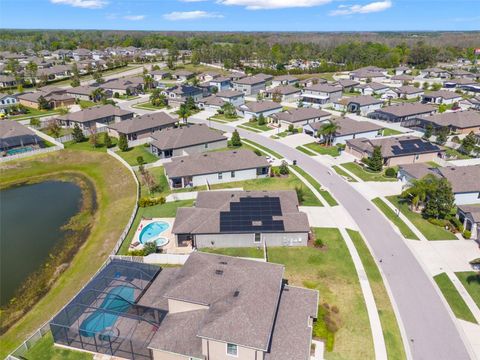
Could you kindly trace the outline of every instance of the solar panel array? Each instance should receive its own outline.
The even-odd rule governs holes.
[[[284,224],[282,220],[274,220],[273,216],[282,216],[280,200],[278,197],[246,197],[242,198],[237,202],[230,203],[230,211],[220,213],[220,232],[263,232],[284,231]]]
[[[395,145],[391,147],[393,155],[399,155],[417,153],[436,151],[439,150],[437,146],[429,142],[418,139],[409,139],[407,140],[400,140],[400,146]]]

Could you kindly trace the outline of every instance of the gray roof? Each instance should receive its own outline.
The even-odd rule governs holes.
[[[440,91],[436,91],[426,94],[424,94],[423,97],[439,97],[445,99],[451,99],[460,98],[463,96],[460,94],[458,94],[454,92],[445,90],[438,90]]]
[[[282,108],[282,105],[278,103],[271,101],[261,101],[255,102],[251,101],[253,102],[247,102],[244,104],[240,106],[240,109],[248,111],[255,113],[260,113],[268,111]]]
[[[308,324],[308,318],[317,318],[318,304],[318,292],[307,289],[289,286],[285,286],[281,294],[278,310],[272,335],[272,339],[269,352],[265,354],[265,360],[310,360],[311,334],[311,329]]]
[[[292,75],[279,75],[281,76],[276,76],[272,79],[275,81],[296,81],[300,80],[296,77]]]
[[[359,105],[360,106],[367,106],[377,104],[383,104],[383,100],[379,99],[377,99],[374,97],[369,95],[366,95],[362,96],[357,96],[344,98],[336,102],[347,105],[351,103],[354,103]]]
[[[104,89],[123,90],[125,90],[129,88],[136,88],[143,84],[144,82],[143,78],[139,77],[129,77],[131,78],[113,79],[98,86]]]
[[[337,82],[338,84],[344,88],[346,87],[350,87],[355,86],[360,84],[359,82],[355,80],[345,79],[339,79]]]
[[[77,122],[88,122],[93,121],[107,117],[119,116],[124,117],[129,116],[127,115],[133,116],[133,112],[121,109],[117,107],[110,104],[105,105],[99,105],[88,108],[77,112],[69,113],[65,115],[57,117],[60,120],[67,120]]]
[[[90,96],[92,93],[96,88],[95,86],[86,85],[82,86],[74,87],[67,89],[67,93],[69,94],[86,95]]]
[[[169,289],[175,284],[175,280],[180,268],[162,268],[161,272],[156,278],[154,282],[154,286],[149,287],[148,291],[146,291],[138,301],[138,305],[156,308],[161,310],[168,311],[168,300],[164,296],[165,292]]]
[[[241,92],[236,91],[232,90],[221,90],[223,91],[218,91],[216,94],[216,96],[220,97],[231,98],[241,96],[243,96],[243,93]]]
[[[309,87],[304,90],[319,92],[332,93],[339,92],[341,92],[343,88],[339,85],[335,85],[324,83],[320,84],[316,84]]]
[[[178,149],[196,145],[220,141],[226,140],[226,138],[219,130],[212,129],[205,125],[200,124],[198,125],[189,125],[176,128],[169,128],[157,133],[152,136],[154,139],[151,144],[159,149]]]
[[[410,81],[411,81],[415,78],[413,76],[409,75],[402,74],[400,75],[396,75],[391,77],[391,80]]]
[[[166,298],[203,305],[209,307],[197,332],[197,336],[240,345],[265,351],[268,349],[281,290],[284,267],[280,265],[198,252],[193,252],[176,277],[175,285],[165,293]]]
[[[471,215],[473,221],[480,224],[480,204],[475,204],[473,205],[460,205],[456,206],[464,213],[467,213]]]
[[[397,104],[389,106],[383,107],[385,108],[375,110],[376,113],[383,113],[392,115],[396,117],[405,117],[409,116],[420,115],[430,113],[436,111],[436,107],[431,105],[418,103],[400,103],[402,104]]]
[[[215,95],[211,95],[200,100],[200,102],[206,104],[206,105],[219,106],[219,107],[223,106],[226,102],[221,98]]]
[[[414,87],[415,86],[405,85],[407,86],[403,86],[396,88],[392,88],[392,90],[399,94],[404,94],[409,95],[413,94],[424,93],[424,90]]]
[[[248,76],[234,81],[235,83],[243,85],[253,85],[266,82],[264,81],[266,80],[262,77],[260,76]]]
[[[131,119],[122,121],[108,126],[112,129],[124,134],[129,134],[137,132],[162,127],[172,126],[179,120],[172,117],[164,112],[155,112],[136,117]]]
[[[279,85],[279,86],[272,88],[266,91],[268,93],[278,93],[282,95],[286,95],[296,93],[300,93],[301,91],[302,90],[294,86],[288,85]]]
[[[194,75],[194,72],[189,71],[185,70],[178,70],[174,72],[173,71],[173,75],[178,76],[184,76],[188,77]]]
[[[430,115],[420,117],[420,119],[437,124],[435,125],[445,127],[443,126],[458,128],[462,129],[465,128],[480,127],[480,113],[476,111],[472,110],[468,110],[464,111],[450,112],[441,113]]]
[[[171,162],[165,164],[165,170],[169,178],[198,175],[241,170],[270,166],[265,157],[256,155],[255,153],[249,150],[233,150],[231,151],[209,152],[174,158]]]
[[[373,82],[369,83],[363,84],[356,86],[356,88],[360,88],[362,89],[366,88],[370,88],[374,90],[379,90],[383,89],[388,88],[388,86],[380,83]]]
[[[336,119],[332,119],[338,126],[339,124],[339,128],[336,132],[336,136],[342,136],[354,134],[359,134],[367,132],[376,131],[383,129],[383,127],[368,121],[359,121],[353,120],[347,117],[343,117]]]
[[[202,234],[235,233],[246,233],[261,232],[268,233],[309,232],[309,225],[307,216],[298,210],[298,200],[296,192],[291,190],[284,191],[219,191],[199,192],[196,202],[196,206],[192,208],[178,208],[176,217],[172,232],[176,234]],[[252,203],[264,201],[267,198],[279,202],[281,211],[281,215],[272,216],[275,221],[281,221],[283,226],[283,231],[276,228],[269,228],[269,224],[254,224],[252,219],[252,224],[245,224],[241,230],[222,230],[222,218],[231,212],[231,205],[236,206],[246,200]]]
[[[290,109],[273,115],[271,116],[277,119],[291,123],[295,123],[307,120],[319,118],[324,118],[332,115],[328,112],[320,109],[314,108],[307,107],[303,108]]]
[[[406,173],[412,177],[416,179],[420,179],[428,175],[430,175],[439,176],[439,172],[434,168],[424,163],[417,163],[413,164],[404,164],[399,166],[400,170]]]
[[[20,123],[16,121],[8,120],[2,120],[0,123],[0,139],[6,139],[14,137],[18,137],[27,135],[36,136],[34,132],[25,126]]]
[[[472,166],[467,166],[447,167],[439,168],[441,175],[445,178],[451,183],[452,187],[454,193],[475,192],[480,191],[480,165],[470,165]]]

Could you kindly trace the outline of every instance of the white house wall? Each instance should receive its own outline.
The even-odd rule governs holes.
[[[469,193],[455,193],[455,201],[456,205],[475,204],[480,204],[480,192],[471,192]]]
[[[252,169],[240,170],[235,171],[235,175],[233,178],[230,171],[226,172],[222,172],[222,179],[218,179],[218,173],[207,174],[195,176],[194,175],[192,181],[194,186],[204,186],[208,180],[208,184],[217,184],[238,181],[248,180],[257,178],[257,168]],[[266,175],[261,176],[265,177]]]

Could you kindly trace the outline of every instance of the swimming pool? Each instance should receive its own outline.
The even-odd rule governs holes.
[[[169,240],[164,237],[159,236],[170,227],[170,224],[164,221],[156,221],[146,225],[141,231],[139,236],[139,240],[141,244],[145,244],[148,242],[156,241],[157,246],[163,246],[167,244]]]
[[[22,148],[18,148],[7,150],[7,155],[13,155],[22,153],[31,151],[35,150],[31,147],[24,147]]]
[[[100,306],[100,308],[87,317],[80,325],[80,335],[87,337],[93,337],[97,334],[100,334],[106,331],[112,332],[109,330],[115,323],[120,314],[127,311],[130,307],[134,300],[134,288],[129,286],[118,286],[109,291],[105,298]],[[119,314],[112,313],[103,311],[103,309],[113,311]]]

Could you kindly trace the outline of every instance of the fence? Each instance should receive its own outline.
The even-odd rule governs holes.
[[[149,137],[145,137],[145,138],[138,139],[136,140],[132,140],[128,141],[128,145],[129,147],[133,147],[146,144],[147,143],[151,143],[149,142],[153,141],[153,138]]]
[[[0,158],[0,163],[6,162],[31,156],[36,155],[48,153],[56,151],[63,149],[63,145],[62,147],[58,146],[53,146],[55,147],[44,148],[25,152]]]
[[[135,262],[150,264],[164,264],[183,265],[188,258],[190,254],[168,254],[154,253],[144,257],[142,256],[115,255],[110,256],[111,259],[117,259]]]
[[[57,141],[61,143],[65,143],[66,142],[71,141],[74,139],[72,134],[69,134],[65,135],[55,139]],[[107,127],[99,127],[101,128],[97,128],[95,132],[98,133],[103,133],[107,131]],[[87,137],[91,135],[91,131],[89,130],[82,130],[83,134]]]

